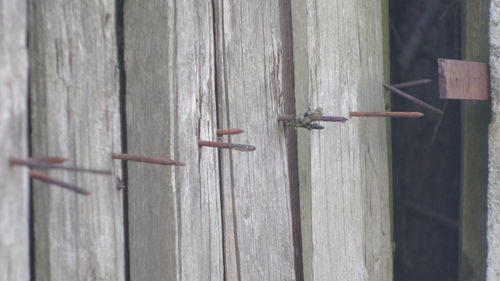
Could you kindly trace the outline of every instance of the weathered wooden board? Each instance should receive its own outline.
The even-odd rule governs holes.
[[[92,194],[88,197],[83,197],[66,190],[36,182],[33,187],[35,252],[35,279],[40,281],[57,280],[124,280],[125,270],[122,191],[117,191],[115,177],[121,177],[120,163],[112,163],[111,152],[121,152],[121,140],[119,106],[119,78],[117,58],[117,44],[115,36],[115,1],[110,0],[94,1],[36,0],[30,1],[29,30],[29,45],[32,124],[32,151],[34,156],[63,156],[69,158],[71,162],[80,166],[113,170],[113,176],[63,172],[50,172],[51,176],[89,189]]]
[[[381,281],[392,280],[392,255],[390,235],[390,212],[386,125],[385,120],[374,118],[350,119],[345,123],[329,124],[321,131],[300,131],[298,135],[299,167],[300,174],[304,272],[305,280],[362,280]],[[381,87],[384,80],[383,66],[382,5],[381,1],[358,0],[333,2],[328,0],[306,1],[292,0],[296,106],[297,112],[302,112],[310,108],[322,107],[326,114],[348,116],[350,111],[384,111],[384,95]]]
[[[219,121],[222,127],[234,127],[246,130],[245,134],[231,137],[229,141],[255,145],[258,150],[248,153],[233,151],[224,151],[221,156],[225,250],[226,280],[295,280],[289,176],[284,128],[277,120],[277,115],[284,113],[284,103],[285,89],[290,90],[291,74],[292,68],[284,68],[285,47],[282,42],[291,35],[285,24],[287,15],[285,11],[286,1],[271,0],[248,1],[242,0],[234,1],[218,0],[215,7],[216,37],[217,45],[216,56]]]
[[[490,45],[489,53],[491,92],[492,110],[492,116],[489,127],[489,175],[487,197],[487,213],[487,246],[486,281],[500,280],[500,160],[500,78],[500,0],[491,0],[490,11],[489,33]]]
[[[184,162],[187,166],[174,168],[136,163],[128,163],[128,198],[130,253],[130,280],[156,281],[163,280],[182,280],[186,281],[203,280],[223,280],[222,228],[218,154],[215,148],[198,148],[198,139],[215,140],[216,119],[213,26],[212,7],[210,1],[189,0],[183,1],[151,1],[131,0],[125,2],[124,20],[125,24],[125,66],[127,78],[126,96],[128,152],[135,154],[169,157]]]
[[[440,98],[443,99],[478,100],[489,100],[489,83],[488,64],[481,62],[444,59],[440,58],[438,62],[439,84]]]
[[[29,190],[27,168],[10,167],[8,161],[9,157],[26,157],[28,152],[27,132],[27,53],[26,40],[27,32],[26,27],[27,9],[25,1],[0,1],[0,8],[0,140],[0,178],[2,182],[0,186],[0,281],[30,281],[29,268]]]
[[[461,173],[461,189],[459,235],[459,281],[485,280],[486,270],[486,255],[487,251],[486,234],[487,208],[488,164],[488,125],[490,118],[490,103],[479,101],[464,101],[461,105],[461,142],[462,146]],[[488,62],[489,58],[488,28],[489,22],[489,6],[490,0],[466,0],[464,4],[463,47],[463,58],[468,60]]]

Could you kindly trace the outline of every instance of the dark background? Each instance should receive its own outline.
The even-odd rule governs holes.
[[[433,79],[431,84],[405,89],[403,90],[445,111],[442,117],[415,105],[397,96],[392,95],[392,111],[421,111],[426,115],[419,119],[393,119],[392,124],[393,159],[394,237],[396,243],[394,268],[396,281],[458,281],[458,231],[460,188],[460,102],[451,100],[446,103],[439,99],[437,63],[437,58],[452,58],[459,59],[461,55],[461,0],[390,0],[390,23],[391,81],[395,83],[427,78]]]

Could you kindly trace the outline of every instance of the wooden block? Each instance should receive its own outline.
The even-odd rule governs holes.
[[[480,62],[465,61],[445,59],[439,58],[438,62],[439,82],[440,98],[443,99],[478,100],[489,100],[489,83],[488,64]]]

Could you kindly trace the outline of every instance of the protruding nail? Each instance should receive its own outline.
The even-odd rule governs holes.
[[[173,160],[168,159],[163,157],[148,157],[144,156],[127,154],[121,153],[112,153],[112,158],[115,159],[138,162],[154,164],[163,165],[185,166],[185,164],[181,162]]]
[[[422,80],[418,80],[406,82],[401,83],[393,84],[390,86],[397,88],[402,88],[416,86],[424,84],[427,84],[431,82],[433,80],[429,79],[420,79]]]
[[[429,104],[425,103],[425,102],[406,93],[390,85],[383,83],[383,87],[393,92],[394,93],[399,95],[409,100],[418,105],[436,113],[442,116],[443,112],[443,111]]]
[[[219,141],[213,141],[199,140],[198,142],[199,146],[204,146],[220,148],[237,150],[242,151],[251,152],[249,151],[254,151],[256,150],[255,146],[251,145],[239,144],[228,143]]]
[[[62,157],[57,156],[55,157],[31,157],[30,159],[41,162],[56,164],[60,164],[65,162],[69,159]]]
[[[72,191],[79,194],[86,195],[90,195],[90,192],[87,190],[74,185],[70,184],[54,179],[43,173],[35,170],[30,170],[29,175],[32,178],[46,183],[55,185]]]
[[[326,116],[320,115],[322,116],[308,116],[311,120],[312,121],[334,122],[344,122],[348,120],[347,118],[336,116]],[[278,121],[290,121],[296,119],[296,116],[292,115],[278,115]]]
[[[64,166],[57,164],[43,162],[36,160],[32,159],[28,159],[10,158],[10,165],[25,166],[32,168],[45,169],[54,169],[65,170],[73,172],[86,172],[90,173],[110,175],[112,172],[109,170],[104,170],[92,169],[82,168],[71,166]]]
[[[420,112],[350,112],[350,116],[355,117],[387,117],[406,118],[418,118],[424,116],[424,114]]]
[[[217,135],[232,135],[241,134],[245,132],[244,130],[240,129],[233,128],[229,128],[227,129],[217,129]]]

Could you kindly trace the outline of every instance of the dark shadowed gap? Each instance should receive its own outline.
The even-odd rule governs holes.
[[[121,146],[122,153],[127,153],[128,150],[127,145],[127,129],[126,106],[126,77],[124,57],[124,4],[125,0],[115,0],[115,32],[117,48],[117,57],[119,76],[119,101],[121,141],[122,148]],[[130,281],[129,235],[128,230],[129,230],[128,207],[128,168],[127,161],[121,161],[122,169],[122,180],[125,186],[123,190],[123,203],[124,233],[125,277],[126,281]]]
[[[397,96],[392,95],[392,111],[421,111],[426,115],[419,119],[393,119],[392,124],[392,140],[394,223],[395,254],[394,261],[394,281],[456,281],[458,277],[458,231],[460,188],[460,101],[448,101],[447,105],[439,98],[437,64],[437,58],[452,58],[459,59],[461,55],[461,8],[460,1],[452,0],[390,0],[391,78],[393,83],[429,78],[433,80],[431,84],[406,89],[407,92],[445,111],[441,121],[438,116]]]

